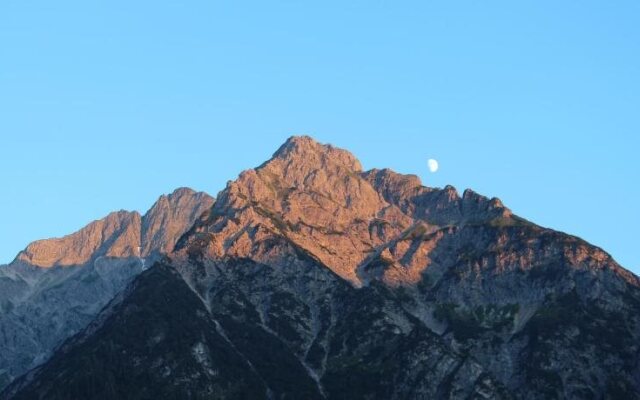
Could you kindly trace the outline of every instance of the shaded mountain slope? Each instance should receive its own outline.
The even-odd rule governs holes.
[[[199,290],[188,287],[173,267],[160,264],[140,275],[125,293],[101,314],[93,325],[64,345],[48,363],[12,385],[3,395],[7,398],[67,398],[77,396],[87,398],[202,398],[206,396],[286,399],[309,398],[457,398],[461,396],[508,398],[507,394],[478,363],[450,349],[441,339],[408,314],[386,287],[378,285],[357,289],[302,254],[278,268],[238,259],[214,265],[191,264],[209,285]],[[224,368],[229,375],[219,374]]]
[[[265,396],[267,389],[247,363],[217,330],[214,321],[208,318],[208,312],[200,300],[172,269],[159,265],[146,273],[131,286],[125,296],[116,300],[99,318],[82,333],[65,343],[50,362],[55,368],[37,369],[31,372],[43,384],[21,392],[16,398],[81,398],[104,399],[127,398],[138,399],[161,398],[190,398],[197,399],[212,398],[247,399]],[[65,385],[54,384],[59,379],[65,380]],[[96,336],[94,330],[102,335]]]

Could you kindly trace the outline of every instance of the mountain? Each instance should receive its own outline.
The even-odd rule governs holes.
[[[0,396],[9,399],[125,398],[412,399],[443,399],[640,398],[640,279],[617,264],[606,252],[574,236],[544,228],[515,215],[496,198],[490,199],[467,189],[461,196],[451,185],[441,189],[424,187],[416,176],[398,174],[387,169],[364,171],[356,158],[347,151],[319,143],[308,137],[292,137],[263,165],[240,173],[176,243],[175,248],[138,276],[105,307],[87,327],[63,343],[48,361],[12,383]]]
[[[56,346],[86,326],[110,300],[128,284],[132,278],[161,255],[171,250],[178,237],[190,227],[198,216],[212,205],[214,199],[203,193],[197,193],[189,189],[179,189],[167,196],[162,196],[143,217],[136,212],[118,211],[90,224],[73,234],[60,238],[36,241],[27,246],[10,265],[0,267],[0,387],[47,359]]]

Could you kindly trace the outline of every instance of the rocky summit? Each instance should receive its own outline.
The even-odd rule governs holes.
[[[160,199],[144,217],[120,211],[66,238],[33,243],[9,266],[0,268],[0,363],[7,385],[1,399],[444,399],[640,399],[640,279],[617,264],[606,252],[574,236],[541,227],[514,214],[499,201],[467,190],[461,195],[451,185],[441,189],[423,186],[417,176],[399,174],[387,169],[364,171],[358,160],[347,151],[303,137],[291,137],[263,165],[243,172],[213,199],[185,189]]]

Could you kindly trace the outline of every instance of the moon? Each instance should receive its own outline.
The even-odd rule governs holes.
[[[432,173],[434,173],[438,171],[439,167],[438,161],[434,159],[429,159],[427,162],[429,170]]]

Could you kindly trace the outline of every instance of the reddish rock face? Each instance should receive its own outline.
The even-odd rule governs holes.
[[[181,188],[168,195],[162,195],[144,216],[141,221],[141,239],[140,244],[142,257],[151,257],[161,254],[167,254],[171,252],[180,236],[190,228],[200,215],[212,207],[214,199],[204,192],[196,192],[188,188]]]
[[[197,249],[212,260],[226,256],[251,258],[264,263],[274,256],[262,244],[274,235],[282,236],[320,261],[338,275],[358,287],[374,278],[379,278],[391,285],[398,285],[417,282],[423,269],[428,267],[428,254],[433,245],[424,243],[412,244],[417,238],[435,232],[439,227],[473,221],[501,218],[510,219],[511,213],[497,199],[491,200],[467,190],[461,199],[454,187],[449,186],[442,190],[424,187],[416,175],[402,175],[386,169],[363,172],[360,162],[349,152],[329,145],[323,145],[306,136],[291,138],[266,162],[257,168],[245,171],[222,192],[210,215],[198,223],[191,239],[195,245],[182,244],[183,248]],[[382,252],[395,255],[382,264],[377,262]]]
[[[17,259],[35,266],[46,268],[57,266],[68,266],[85,264],[97,256],[130,257],[139,256],[138,249],[140,239],[141,215],[136,212],[119,211],[110,214],[105,218],[91,223],[77,232],[61,238],[40,240],[32,243],[18,255]]]
[[[39,240],[28,245],[26,249],[18,254],[17,260],[42,268],[73,266],[79,266],[101,257],[125,258],[134,257],[147,257],[171,252],[177,240],[195,221],[201,214],[212,206],[213,198],[207,194],[186,188],[181,188],[168,195],[162,195],[147,213],[143,217],[137,212],[120,211],[112,213],[102,219],[93,222],[75,233],[59,238]]]

